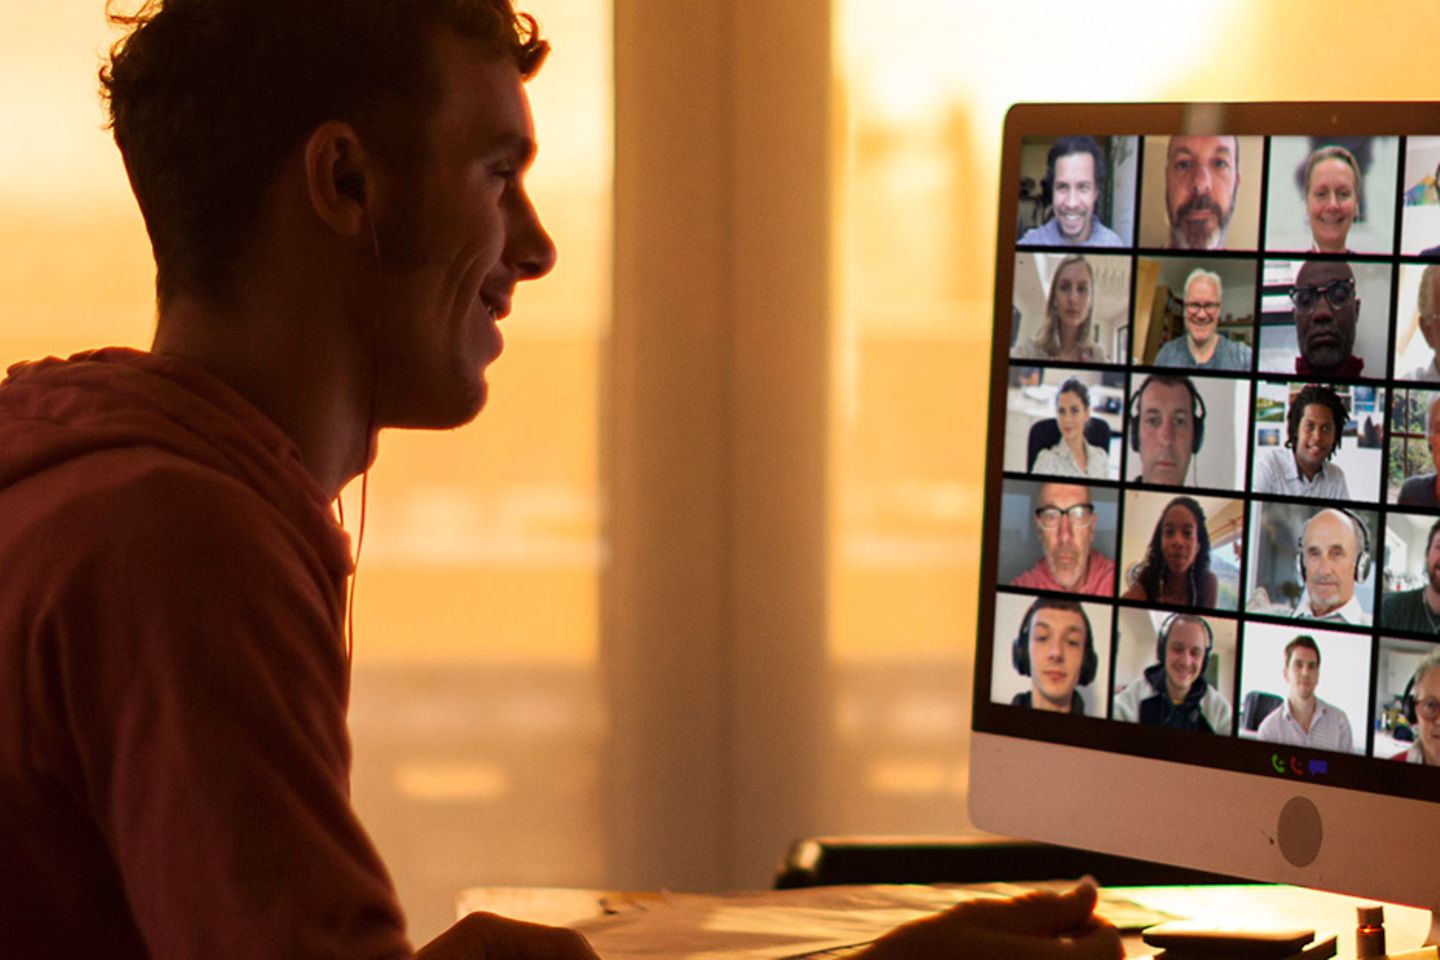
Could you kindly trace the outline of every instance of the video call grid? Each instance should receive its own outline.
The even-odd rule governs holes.
[[[1081,482],[1117,491],[1115,541],[1119,541],[1125,528],[1125,506],[1130,490],[1169,493],[1200,493],[1229,498],[1239,509],[1241,517],[1238,582],[1243,592],[1253,583],[1248,568],[1251,561],[1250,539],[1253,525],[1269,503],[1318,509],[1327,500],[1251,492],[1258,454],[1268,452],[1255,443],[1239,444],[1236,452],[1243,460],[1239,481],[1230,490],[1223,485],[1187,485],[1182,476],[1179,483],[1151,486],[1133,475],[1130,462],[1135,449],[1130,433],[1134,428],[1134,392],[1144,378],[1167,369],[1153,362],[1146,364],[1137,357],[1132,339],[1137,328],[1135,309],[1139,271],[1135,267],[1142,257],[1174,257],[1174,251],[1161,247],[1149,247],[1138,244],[1114,251],[1129,259],[1130,266],[1126,293],[1127,318],[1125,362],[1056,362],[1037,357],[1024,359],[1024,363],[1042,371],[1070,368],[1124,374],[1124,403],[1121,410],[1119,480],[1089,479]],[[1259,429],[1259,384],[1318,383],[1349,390],[1347,406],[1352,419],[1356,413],[1356,387],[1368,390],[1367,409],[1382,412],[1377,484],[1381,488],[1373,499],[1351,500],[1358,509],[1369,508],[1373,544],[1371,550],[1376,570],[1383,571],[1385,525],[1390,514],[1407,515],[1391,509],[1383,489],[1390,466],[1392,419],[1388,403],[1396,390],[1415,386],[1413,381],[1400,380],[1389,362],[1395,355],[1396,319],[1400,309],[1395,296],[1387,296],[1385,308],[1384,377],[1295,375],[1286,380],[1281,370],[1263,368],[1259,350],[1253,351],[1248,369],[1202,374],[1208,380],[1230,380],[1249,388],[1245,436],[1254,439]],[[1390,252],[1323,255],[1284,251],[1289,255],[1279,259],[1267,246],[1269,190],[1261,190],[1259,226],[1261,240],[1252,251],[1206,251],[1205,257],[1254,264],[1257,278],[1263,276],[1265,263],[1304,260],[1378,264],[1385,270],[1388,291],[1396,290],[1401,263],[1425,263],[1423,258],[1394,255],[1401,243],[1402,218],[1392,215]],[[1240,703],[1247,624],[1279,625],[1299,630],[1316,621],[1298,621],[1288,614],[1247,610],[1244,600],[1228,619],[1233,622],[1235,666],[1228,694],[1231,705]],[[1371,574],[1373,626],[1324,623],[1325,630],[1367,641],[1369,653],[1365,675],[1365,717],[1374,717],[1376,708],[1373,677],[1386,628],[1380,622],[1381,591],[1374,590],[1377,574]],[[1120,638],[1117,612],[1128,608],[1147,610],[1147,601],[1112,597],[1108,690],[1113,690]],[[1256,281],[1251,319],[1253,336],[1259,339],[1266,285]],[[1401,146],[1396,151],[1396,190],[1392,199],[1398,209],[1401,178],[1399,167],[1403,164],[1405,138],[1391,138]],[[1355,745],[1357,750],[1369,754],[1373,747],[1374,723],[1366,723],[1364,742]],[[1263,183],[1268,183],[1272,138],[1263,138]],[[1017,252],[1017,257],[1030,253],[1066,252],[1074,248],[1040,245]],[[1216,619],[1209,608],[1182,604],[1166,609],[1205,614],[1207,619]],[[1010,470],[1007,463],[1006,481],[1033,477],[1037,474]],[[1122,569],[1117,568],[1115,594],[1123,593]],[[1113,718],[1115,706],[1107,698],[1103,716]],[[1231,724],[1230,736],[1238,736],[1239,724]],[[1005,631],[1002,622],[997,618],[997,635]],[[1138,148],[1143,168],[1144,140]],[[1143,181],[1137,184],[1137,196],[1143,192]]]

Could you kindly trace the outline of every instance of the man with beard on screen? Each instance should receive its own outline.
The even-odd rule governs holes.
[[[1177,135],[1170,138],[1167,147],[1165,172],[1166,206],[1170,233],[1168,245],[1171,249],[1190,250],[1221,250],[1226,248],[1226,234],[1234,209],[1239,180],[1238,165],[1239,161],[1238,140],[1235,136],[1209,136]]]
[[[1390,593],[1384,597],[1381,610],[1382,624],[1385,628],[1431,634],[1440,633],[1440,546],[1437,542],[1437,536],[1440,532],[1440,519],[1430,527],[1423,567],[1426,582],[1422,587]]]

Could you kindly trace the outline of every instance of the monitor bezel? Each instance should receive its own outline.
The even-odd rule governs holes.
[[[1322,753],[1335,773],[1329,785],[1272,772],[1267,765],[1274,746],[1238,738],[1185,737],[1185,762],[1175,759],[1177,741],[1170,731],[1146,729],[1099,718],[1017,714],[1015,707],[990,702],[1003,471],[1006,377],[994,375],[1010,366],[1008,338],[994,336],[992,346],[979,609],[973,694],[969,800],[972,820],[985,829],[1237,875],[1375,897],[1432,909],[1440,900],[1421,867],[1405,870],[1374,854],[1378,827],[1383,824],[1386,851],[1434,849],[1440,822],[1434,771],[1366,756]],[[1134,136],[1212,133],[1245,136],[1399,136],[1440,134],[1440,103],[1358,102],[1332,103],[1289,102],[1124,104],[1120,103],[1017,104],[1007,113],[1002,144],[993,330],[1009,329],[1015,264],[1019,158],[1025,139],[1073,134]],[[1313,802],[1324,825],[1324,841],[1314,862],[1301,866],[1287,860],[1278,837],[1279,812],[1297,796]],[[1211,811],[1187,821],[1183,811]]]

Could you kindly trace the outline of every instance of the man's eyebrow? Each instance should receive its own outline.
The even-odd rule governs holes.
[[[537,150],[537,145],[530,137],[517,133],[503,134],[492,141],[484,152],[487,157],[511,159],[520,164],[527,164],[533,160]]]

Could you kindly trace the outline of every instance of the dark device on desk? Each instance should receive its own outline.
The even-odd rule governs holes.
[[[1387,103],[1021,104],[1009,111],[1003,141],[983,549],[977,636],[969,797],[973,821],[996,833],[1426,907],[1440,906],[1440,768],[1424,764],[1422,747],[1391,736],[1383,715],[1440,636],[1379,622],[1387,593],[1414,584],[1437,512],[1395,503],[1406,445],[1425,440],[1413,412],[1440,395],[1440,385],[1415,379],[1431,352],[1416,328],[1417,293],[1440,249],[1440,105]],[[1107,450],[1069,446],[1073,475],[1037,475],[1026,447],[1032,422],[1054,416],[1063,385],[1076,379],[1093,394],[1119,377],[1127,398]],[[1298,463],[1286,413],[1309,385],[1321,386],[1344,406],[1319,487],[1263,479],[1267,468]],[[1319,661],[1313,746],[1280,740],[1301,723],[1289,710],[1291,656]],[[1017,230],[1023,180],[1047,177],[1078,196],[1055,207],[1050,231]],[[1306,551],[1326,524],[1339,525],[1345,561],[1334,575]],[[1023,570],[1015,553],[1045,542],[1047,566]],[[1093,577],[1097,554],[1115,566],[1113,578]],[[1242,707],[1277,702],[1272,718]],[[1011,370],[1025,367],[1023,390]]]

